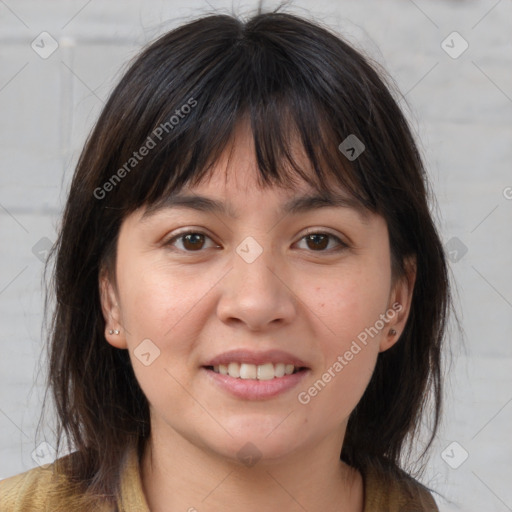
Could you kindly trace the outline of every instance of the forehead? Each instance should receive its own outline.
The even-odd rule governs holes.
[[[290,185],[285,186],[271,185],[262,186],[253,179],[244,179],[240,182],[232,180],[225,180],[221,172],[212,173],[212,178],[195,186],[186,186],[171,194],[163,197],[156,203],[148,206],[144,212],[142,220],[149,219],[163,210],[176,209],[185,209],[213,213],[235,219],[241,218],[241,210],[247,207],[262,208],[275,208],[280,215],[295,215],[325,208],[343,208],[353,210],[360,218],[363,223],[368,223],[370,215],[370,211],[363,207],[359,202],[340,187],[334,187],[328,192],[318,190],[303,180],[294,186]]]
[[[299,175],[285,159],[281,160],[280,177],[276,182],[268,183],[263,180],[256,157],[253,134],[249,122],[241,121],[237,126],[230,141],[214,163],[197,183],[192,179],[183,186],[169,194],[162,196],[156,203],[147,205],[142,217],[143,221],[164,209],[174,208],[191,209],[219,214],[235,219],[240,218],[240,214],[243,209],[269,207],[281,214],[300,214],[320,208],[331,207],[351,208],[361,217],[362,222],[367,222],[371,212],[366,208],[338,183],[333,175],[328,175],[324,181],[320,182],[301,144],[292,135],[292,156],[295,163],[308,180]]]

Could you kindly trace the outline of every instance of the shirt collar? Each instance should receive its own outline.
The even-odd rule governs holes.
[[[129,446],[124,458],[121,472],[120,495],[118,500],[119,506],[119,512],[150,512],[144,493],[142,484],[141,475],[137,446],[135,444]]]

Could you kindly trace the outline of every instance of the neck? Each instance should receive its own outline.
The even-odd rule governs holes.
[[[157,430],[153,431],[145,450],[142,463],[142,483],[151,512],[162,512],[170,510],[181,510],[191,512],[202,512],[223,510],[223,512],[256,511],[299,511],[318,512],[328,510],[348,512],[363,512],[363,487],[361,475],[339,459],[340,447],[339,439],[325,439],[319,444],[287,456],[285,460],[258,460],[254,465],[245,465],[240,462],[227,459],[207,449],[197,447],[174,431],[166,432],[165,441]]]

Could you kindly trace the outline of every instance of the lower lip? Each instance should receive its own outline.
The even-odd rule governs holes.
[[[263,380],[235,378],[228,375],[218,373],[204,367],[201,369],[206,372],[209,378],[213,380],[218,386],[237,397],[248,400],[262,400],[274,397],[284,393],[295,387],[305,377],[309,370],[302,370],[296,373],[280,377],[276,377],[270,380]]]

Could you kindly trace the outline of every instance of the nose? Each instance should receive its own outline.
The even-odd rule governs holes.
[[[217,315],[223,322],[232,324],[243,323],[250,331],[259,331],[276,326],[282,326],[291,323],[296,314],[297,299],[294,293],[291,278],[283,265],[277,263],[270,250],[263,250],[255,260],[245,258],[243,252],[233,254],[233,267],[221,282],[221,295],[217,308]]]

